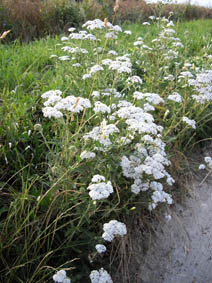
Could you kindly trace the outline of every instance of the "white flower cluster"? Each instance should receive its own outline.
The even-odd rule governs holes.
[[[204,158],[205,161],[207,165],[211,170],[212,168],[212,158],[208,156]]]
[[[95,247],[98,253],[100,253],[100,254],[105,252],[107,250],[105,245],[99,244],[98,243]]]
[[[111,113],[111,111],[110,107],[103,103],[99,101],[96,101],[94,105],[96,106],[93,108],[93,110],[96,114],[98,112],[105,113]]]
[[[145,133],[152,134],[156,134],[162,130],[162,128],[163,127],[155,125],[153,116],[149,113],[145,112],[141,107],[137,107],[132,105],[130,106],[122,107],[112,115],[117,116],[122,119],[126,119],[126,123],[128,126],[128,130],[134,133],[135,134],[136,132],[140,134]]]
[[[95,41],[96,39],[96,37],[92,34],[86,32],[88,31],[82,31],[84,30],[80,31],[78,32],[80,33],[71,33],[69,36],[70,39],[79,40],[88,40]]]
[[[77,47],[73,48],[72,48],[69,46],[65,46],[61,48],[62,50],[72,54],[77,53],[87,54],[88,52],[86,49]]]
[[[118,38],[116,34],[112,31],[113,32],[109,32],[105,34],[105,38],[110,39],[117,39]]]
[[[104,22],[99,19],[94,19],[96,20],[90,20],[85,23],[82,27],[84,27],[90,30],[100,29],[104,29],[106,28],[113,31],[118,32],[122,32],[122,31],[121,27],[117,25],[113,26],[109,21],[106,21]]]
[[[203,170],[207,168],[206,167],[204,164],[200,164],[199,166],[199,170]]]
[[[124,54],[126,55],[116,57],[116,59],[115,60],[111,60],[107,62],[107,63],[109,70],[113,70],[118,72],[116,73],[131,73],[132,71],[132,64],[129,57],[129,54]],[[105,60],[104,63],[106,62]]]
[[[189,79],[188,81],[189,85],[194,86],[195,90],[199,94],[191,96],[199,103],[204,104],[211,101],[212,99],[212,70],[205,70],[207,71],[200,72],[200,73],[196,75],[196,79]]]
[[[115,97],[119,98],[122,97],[122,94],[118,92],[115,88],[107,88],[109,89],[104,89],[104,90],[100,92],[101,91],[94,91],[92,92],[92,96],[98,98],[101,96],[104,97],[111,96],[117,98]]]
[[[127,30],[123,32],[126,33],[124,34],[130,35],[133,33],[129,30]]]
[[[207,166],[208,169],[212,169],[212,158],[208,156],[207,155],[204,159],[204,160],[206,164],[206,166],[203,164],[200,164],[199,168],[200,170],[205,169],[207,168],[205,167]]]
[[[182,98],[180,94],[176,92],[174,92],[174,93],[168,96],[167,99],[175,102],[180,103],[182,102]]]
[[[121,160],[121,164],[123,175],[128,178],[134,179],[134,183],[131,187],[131,191],[136,194],[140,193],[142,191],[148,191],[151,187],[149,181],[153,178],[156,180],[166,178],[167,185],[171,185],[175,182],[173,179],[165,169],[165,166],[169,166],[170,164],[169,160],[166,158],[165,149],[164,151],[165,144],[158,138],[154,139],[148,136],[146,138],[146,141],[153,145],[145,145],[145,147],[141,144],[136,144],[137,150],[134,154],[129,156],[129,159],[127,156],[123,156]],[[161,145],[163,148],[162,150]]]
[[[116,220],[112,220],[109,222],[104,224],[103,227],[104,233],[102,234],[102,238],[107,241],[111,242],[114,238],[116,236],[123,236],[127,234],[127,232],[126,225],[123,223]]]
[[[144,44],[143,40],[144,39],[140,37],[136,39],[138,40],[134,42],[133,45],[136,46],[140,46]]]
[[[69,56],[61,56],[57,58],[60,60],[63,61],[69,61],[70,60]]]
[[[160,203],[167,202],[168,204],[172,204],[173,201],[171,195],[163,191],[163,185],[160,183],[154,181],[150,183],[150,188],[154,191],[151,197],[152,199],[152,203],[149,204],[149,210],[155,209],[159,202]]]
[[[180,48],[184,47],[180,40],[180,39],[175,36],[174,35],[176,31],[175,30],[170,28],[170,26],[174,26],[173,22],[167,19],[159,19],[157,20],[162,21],[162,32],[160,32],[159,36],[156,38],[152,40],[153,46],[153,50],[159,50],[160,52],[161,60],[164,64],[164,60],[168,62],[169,62],[178,58],[178,48]],[[167,76],[167,80],[174,80],[170,78],[172,77]]]
[[[105,69],[101,66],[99,65],[96,65],[92,66],[90,70],[90,74],[94,74],[99,71],[103,71]]]
[[[150,25],[150,23],[148,22],[143,22],[143,25]]]
[[[126,123],[128,127],[128,131],[132,133],[132,139],[136,136],[140,135],[140,143],[135,144],[134,153],[127,157],[126,155],[122,156],[121,162],[122,172],[125,177],[135,180],[131,187],[131,191],[135,194],[149,190],[153,190],[152,185],[152,180],[166,179],[167,185],[171,185],[175,182],[166,170],[165,167],[170,165],[170,161],[166,158],[165,145],[161,139],[161,134],[163,127],[159,126],[154,123],[154,119],[152,115],[146,112],[141,107],[136,107],[127,101],[120,101],[118,105],[121,108],[113,114],[122,119],[126,119]],[[153,193],[153,198],[148,209],[156,207],[158,202],[166,202],[171,203],[171,196],[158,188],[157,193]],[[157,94],[135,92],[133,96],[138,99],[148,98],[150,103],[157,104],[163,102],[163,99]],[[130,138],[128,142],[132,142]]]
[[[52,117],[57,118],[61,118],[63,115],[62,110],[79,113],[80,112],[85,108],[90,108],[91,106],[89,99],[85,98],[78,97],[72,96],[68,96],[64,98],[61,97],[62,92],[58,90],[52,90],[46,92],[41,95],[42,98],[47,99],[44,103],[44,107],[42,110],[45,118],[46,117],[50,118]]]
[[[92,159],[96,157],[96,154],[93,152],[88,151],[84,151],[80,154],[80,158],[83,160],[84,159]]]
[[[142,79],[138,76],[132,76],[128,78],[127,81],[129,83],[138,84],[142,84],[143,83]]]
[[[90,69],[90,72],[86,74],[83,75],[82,78],[84,80],[88,78],[91,78],[93,74],[94,74],[100,71],[104,71],[104,69],[101,65],[95,64],[97,65],[93,65]]]
[[[65,270],[61,270],[59,271],[53,276],[53,280],[57,283],[71,283],[70,277],[69,279],[66,275],[66,271]]]
[[[107,271],[102,268],[99,270],[94,270],[91,272],[89,278],[90,276],[91,283],[113,283],[112,279],[111,278],[111,277]]]
[[[178,77],[180,79],[181,78],[186,79],[193,78],[193,76],[191,72],[189,71],[183,71],[183,73],[182,71]]]
[[[136,91],[135,93],[134,91],[133,97],[136,99],[140,100],[144,100],[144,99],[150,103],[154,104],[152,105],[157,105],[161,103],[164,103],[164,101],[160,96],[160,95],[153,93],[142,93],[138,91]]]
[[[118,56],[117,55],[119,54],[114,50],[110,50],[108,53],[108,55]]]
[[[99,150],[104,151],[105,151],[109,148],[112,143],[110,139],[110,135],[111,135],[114,133],[118,133],[119,131],[119,129],[113,124],[107,124],[107,121],[105,120],[104,119],[100,125],[101,126],[94,127],[91,132],[87,133],[82,137],[86,140],[91,139],[95,141],[97,141],[104,147],[100,147]]]
[[[92,183],[89,185],[87,189],[90,190],[89,194],[92,200],[98,200],[108,198],[111,193],[113,193],[113,188],[111,183],[109,180],[106,184],[105,179],[105,177],[100,175],[95,175],[92,179]]]
[[[184,122],[188,125],[194,129],[196,129],[196,124],[195,120],[192,120],[187,117],[184,116],[182,120],[184,121],[182,122]]]

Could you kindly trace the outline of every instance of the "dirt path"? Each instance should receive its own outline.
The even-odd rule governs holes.
[[[136,252],[135,260],[135,271],[133,277],[129,281],[135,283],[212,283],[212,177],[200,185],[197,181],[193,184],[192,195],[186,202],[184,206],[177,204],[174,209],[169,210],[172,217],[170,221],[164,220],[164,222],[156,226],[155,236],[149,243],[146,255],[141,252],[139,255],[139,239],[134,248]]]

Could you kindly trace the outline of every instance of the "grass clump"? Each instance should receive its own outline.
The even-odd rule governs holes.
[[[107,259],[110,254],[110,242],[123,243],[127,230],[125,223],[131,219],[134,209],[138,207],[148,214],[157,212],[157,207],[171,205],[174,192],[173,165],[172,161],[180,153],[184,154],[189,151],[194,143],[211,135],[211,98],[209,92],[211,85],[211,40],[209,34],[199,35],[195,51],[188,36],[181,31],[181,25],[175,26],[170,15],[168,19],[163,17],[157,19],[152,15],[149,24],[122,28],[106,20],[87,21],[79,31],[72,26],[69,30],[70,35],[38,41],[27,45],[1,46],[1,78],[1,104],[0,108],[1,126],[0,130],[1,186],[1,226],[0,277],[6,282],[50,282],[52,277],[54,281],[68,280],[70,276],[72,282],[96,282],[95,278],[105,278],[112,283],[108,270],[114,278],[115,268]],[[202,21],[190,25],[206,25]]]

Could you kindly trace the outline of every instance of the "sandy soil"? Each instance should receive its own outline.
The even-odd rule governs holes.
[[[139,240],[138,233],[136,242],[133,245],[133,259],[129,268],[131,275],[127,282],[134,283],[212,283],[212,177],[208,177],[201,185],[199,180],[194,182],[191,188],[192,196],[187,198],[184,205],[176,204],[174,208],[170,209],[170,214],[173,218],[169,221],[164,217],[163,222],[155,224],[155,230],[153,238],[150,238],[146,254],[141,248],[143,239]]]

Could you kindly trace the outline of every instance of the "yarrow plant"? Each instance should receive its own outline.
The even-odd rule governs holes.
[[[0,254],[1,278],[7,278],[8,282],[111,282],[118,282],[134,281],[127,278],[127,267],[131,265],[127,252],[130,248],[130,223],[135,223],[134,217],[143,219],[143,212],[147,220],[156,215],[162,207],[166,221],[171,221],[171,210],[168,206],[174,202],[176,190],[178,195],[183,189],[182,158],[187,157],[196,144],[202,143],[211,138],[212,47],[209,21],[198,21],[187,23],[175,23],[170,12],[168,18],[151,16],[141,25],[130,25],[124,30],[113,21],[96,19],[85,23],[82,28],[70,27],[65,35],[53,37],[23,45],[1,45],[1,76],[0,131],[1,237]],[[209,152],[199,167],[208,176],[211,172],[212,162]],[[95,9],[86,9],[86,14],[93,13],[99,2],[114,2],[112,1],[84,1],[78,5],[95,4]],[[117,14],[120,2],[116,0],[114,10]],[[182,27],[192,28],[191,33]],[[67,0],[58,2],[76,2]],[[174,179],[178,180],[174,187]],[[101,11],[101,17],[106,11]]]
[[[140,196],[145,199],[144,205],[147,210],[152,211],[162,204],[172,205],[173,200],[170,190],[175,181],[169,172],[170,160],[170,150],[174,141],[190,140],[199,126],[199,115],[203,120],[201,106],[208,107],[211,97],[211,70],[195,70],[189,62],[181,62],[181,53],[184,46],[177,34],[172,20],[152,16],[149,22],[144,22],[145,29],[154,24],[158,30],[158,36],[146,44],[144,37],[138,36],[129,48],[118,49],[119,39],[123,37],[129,39],[132,35],[131,31],[123,31],[120,26],[114,25],[107,20],[103,21],[98,19],[86,22],[83,26],[83,30],[78,32],[73,28],[69,29],[70,35],[62,38],[59,54],[52,54],[51,59],[56,61],[56,65],[64,63],[73,82],[69,89],[61,89],[49,90],[41,94],[43,101],[42,115],[54,124],[55,146],[60,153],[49,155],[53,164],[51,170],[51,177],[56,188],[58,182],[62,183],[60,191],[71,181],[72,188],[67,189],[77,195],[76,206],[78,210],[82,204],[84,212],[75,230],[80,229],[81,222],[96,218],[102,219],[103,233],[96,236],[95,254],[103,256],[107,248],[100,242],[104,241],[111,242],[117,237],[121,240],[127,233],[126,224],[114,219],[113,213],[104,213],[104,209],[113,211],[120,205],[123,195],[128,194],[129,202],[140,201]],[[90,272],[90,280],[94,283],[112,282],[111,277],[106,270],[102,269]],[[52,277],[57,282],[67,282],[66,274],[62,271]],[[194,109],[200,109],[197,115]],[[57,140],[58,133],[62,134]],[[125,190],[121,189],[125,183]]]

